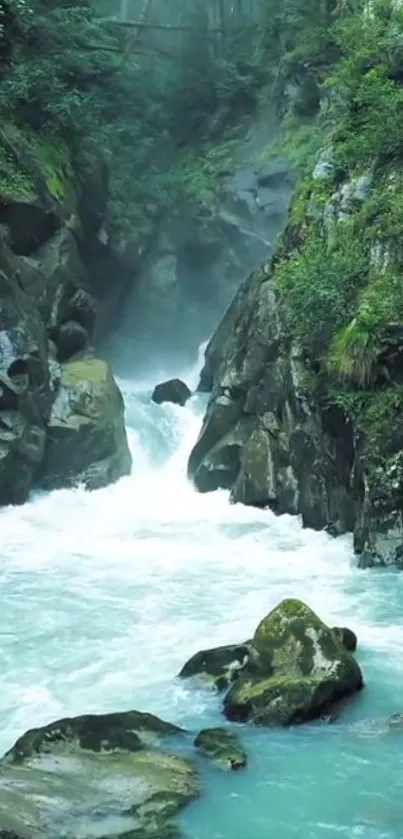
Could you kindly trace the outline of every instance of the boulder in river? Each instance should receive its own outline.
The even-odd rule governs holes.
[[[320,717],[327,713],[335,702],[360,690],[363,686],[363,678],[359,665],[343,644],[340,636],[325,625],[315,613],[301,601],[289,599],[283,601],[261,621],[251,641],[237,647],[225,647],[201,653],[193,657],[181,671],[181,676],[200,675],[204,677],[208,674],[218,688],[225,689],[231,680],[228,676],[228,664],[235,659],[235,650],[244,650],[245,654],[243,659],[238,655],[237,659],[239,666],[232,671],[232,685],[224,697],[223,710],[227,718],[234,721],[284,726]]]
[[[152,396],[152,401],[158,404],[162,404],[165,402],[170,402],[174,404],[177,404],[183,407],[191,396],[191,390],[182,380],[175,378],[159,384],[155,387]]]
[[[350,629],[346,627],[333,627],[332,630],[337,636],[347,651],[351,652],[355,652],[357,647],[357,637],[355,633]]]
[[[128,446],[124,421],[124,405],[120,391],[106,362],[100,359],[88,356],[82,359],[69,361],[62,366],[60,386],[48,422],[48,435],[40,483],[47,488],[66,486],[82,483],[90,490],[104,486],[131,472],[131,457]]]
[[[202,730],[196,738],[194,744],[198,750],[207,757],[211,758],[218,767],[228,770],[236,770],[246,767],[247,763],[247,755],[233,733],[223,728],[212,728]]]
[[[95,836],[99,839],[135,839],[163,839],[177,834],[171,820],[198,795],[199,783],[197,775],[190,761],[166,751],[163,745],[164,738],[179,735],[182,730],[149,714],[132,711],[100,715],[89,715],[60,720],[42,728],[32,730],[23,735],[0,762],[0,836],[15,839],[51,839],[61,835],[73,838]]]
[[[249,660],[249,643],[243,644],[229,645],[209,650],[204,650],[197,653],[184,665],[179,675],[182,679],[197,676],[202,679],[205,683],[214,687],[219,690],[223,690],[231,685],[238,675],[241,670],[245,667]]]

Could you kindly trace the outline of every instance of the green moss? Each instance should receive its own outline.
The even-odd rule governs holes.
[[[4,121],[1,126],[0,135],[0,194],[6,198],[33,202],[43,190],[56,201],[62,201],[73,210],[76,202],[73,184],[74,176],[71,160],[71,155],[67,146],[60,138],[45,137],[24,126],[24,128],[9,121]]]
[[[262,620],[258,626],[254,635],[253,642],[253,646],[263,655],[276,649],[283,646],[295,632],[299,635],[298,626],[302,629],[310,627],[319,630],[324,626],[318,616],[303,603],[298,600],[290,599],[283,601]]]
[[[203,729],[196,738],[194,744],[202,753],[214,760],[216,764],[224,768],[237,769],[246,766],[247,762],[247,757],[245,752],[240,745],[232,732],[221,728]]]
[[[230,138],[223,142],[194,151],[188,153],[183,163],[179,166],[176,178],[178,183],[190,199],[203,203],[211,204],[217,196],[220,188],[220,179],[228,168],[233,168],[233,158],[238,145],[238,140]]]
[[[111,379],[111,374],[108,365],[103,360],[96,358],[86,358],[82,360],[68,362],[63,365],[62,372],[62,384],[66,387],[73,387],[81,382],[88,382],[95,385],[103,387]]]

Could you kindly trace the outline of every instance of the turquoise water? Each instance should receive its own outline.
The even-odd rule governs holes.
[[[187,839],[403,839],[403,729],[388,730],[384,718],[403,709],[403,576],[392,572],[359,571],[354,567],[350,538],[336,539],[301,529],[298,520],[228,504],[226,492],[200,497],[185,481],[186,457],[198,433],[201,407],[195,400],[187,409],[151,406],[148,392],[138,393],[131,383],[123,381],[134,466],[133,475],[100,492],[62,491],[40,496],[24,507],[0,511],[2,541],[0,634],[2,666],[0,749],[4,752],[25,729],[65,715],[134,708],[153,712],[196,731],[207,724],[222,724],[217,696],[175,679],[184,661],[199,648],[248,639],[262,616],[284,596],[301,597],[328,622],[349,625],[359,636],[358,656],[368,686],[333,725],[314,724],[281,732],[243,727],[237,729],[250,757],[247,771],[226,774],[199,760],[204,786],[203,796],[183,814],[182,825]]]

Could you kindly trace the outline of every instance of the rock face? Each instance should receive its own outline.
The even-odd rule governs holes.
[[[157,404],[162,404],[165,402],[170,402],[174,404],[177,404],[183,407],[191,396],[191,392],[188,386],[181,379],[171,379],[167,381],[159,384],[155,388],[152,395],[152,400]]]
[[[137,346],[141,359],[160,357],[165,363],[167,346],[174,362],[182,364],[184,353],[205,341],[217,325],[217,313],[224,311],[243,278],[265,259],[284,223],[293,188],[293,184],[286,164],[281,160],[263,164],[249,162],[250,158],[257,159],[259,150],[267,144],[267,136],[273,132],[274,117],[265,110],[263,124],[254,126],[259,137],[252,139],[253,150],[245,150],[245,160],[236,161],[231,157],[228,168],[215,179],[218,194],[211,201],[195,198],[177,207],[158,225],[157,234],[145,252],[136,283],[126,302],[120,333],[122,337],[119,354],[127,353],[126,335],[138,334]]]
[[[195,739],[194,744],[197,749],[207,757],[211,758],[218,767],[227,770],[237,770],[246,767],[247,763],[247,756],[245,752],[239,744],[234,734],[226,729],[220,728],[203,729]]]
[[[198,795],[199,785],[196,773],[188,761],[165,750],[163,744],[164,738],[180,734],[180,729],[151,715],[134,712],[79,717],[57,721],[43,728],[30,731],[21,737],[1,762],[0,799],[0,835],[17,839],[51,839],[62,831],[64,835],[76,839],[83,836],[95,835],[101,839],[118,839],[131,836],[141,839],[163,839],[176,833],[172,822],[183,807]]]
[[[129,474],[131,469],[131,457],[128,447],[124,421],[124,408],[121,394],[106,363],[96,357],[85,357],[78,360],[73,360],[62,365],[60,385],[48,419],[48,433],[41,473],[41,483],[46,487],[68,486],[81,481],[88,489],[94,489],[107,485],[123,475]]]
[[[268,506],[278,513],[301,514],[305,525],[319,529],[326,527],[337,533],[352,529],[355,514],[351,504],[350,475],[353,459],[353,443],[351,429],[345,424],[342,412],[335,410],[324,416],[307,400],[304,390],[305,366],[298,348],[291,345],[282,325],[279,308],[271,278],[271,263],[254,273],[242,286],[206,351],[205,366],[201,376],[201,389],[211,391],[211,397],[200,435],[189,458],[189,475],[200,491],[210,491],[220,487],[231,489],[231,500],[261,507]]]
[[[363,686],[363,678],[357,662],[341,642],[340,636],[325,625],[312,610],[300,601],[285,600],[264,618],[257,628],[252,640],[237,649],[244,651],[244,657],[236,656],[234,647],[208,651],[192,658],[179,674],[184,677],[214,673],[214,683],[220,690],[232,683],[224,698],[223,709],[228,719],[240,722],[253,722],[257,724],[284,726],[302,722],[322,716],[338,700],[360,690]],[[230,660],[239,662],[228,676],[228,664]]]
[[[301,515],[304,526],[326,530],[333,535],[352,532],[360,567],[393,563],[403,568],[403,468],[402,379],[403,337],[401,326],[392,316],[380,326],[375,348],[368,337],[381,309],[373,290],[374,286],[381,298],[379,277],[394,267],[401,250],[377,241],[376,224],[370,235],[365,232],[367,202],[374,202],[374,189],[368,176],[352,177],[340,185],[330,164],[324,170],[316,168],[312,179],[301,186],[290,211],[288,222],[274,257],[244,281],[207,348],[199,389],[211,394],[201,432],[189,459],[188,475],[202,493],[220,487],[231,490],[231,501],[270,508],[275,512]],[[339,272],[340,284],[345,274],[347,258],[350,272],[354,273],[357,262],[362,266],[357,285],[367,276],[368,302],[357,291],[357,315],[332,336],[331,330],[318,352],[298,320],[298,293],[305,304],[310,273],[320,253],[320,275],[329,263],[334,272],[317,292],[322,295],[317,317],[326,323],[326,293],[331,295],[332,279]],[[378,184],[379,196],[386,194],[391,202],[397,199],[402,181],[396,176]],[[363,226],[362,244],[352,234],[353,224]],[[356,246],[357,254],[351,259],[352,247]],[[316,305],[312,294],[310,308]]]
[[[79,218],[72,166],[49,141],[36,160],[37,146],[27,160],[29,183],[22,196],[18,170],[7,184],[2,180],[0,187],[0,505],[24,503],[32,488],[41,483],[47,486],[59,486],[82,480],[89,486],[100,486],[130,471],[130,460],[123,423],[122,399],[105,363],[93,359],[93,346],[96,321],[96,308],[91,291],[89,276],[82,254],[81,232],[85,213]],[[14,147],[18,147],[23,135],[15,129]]]

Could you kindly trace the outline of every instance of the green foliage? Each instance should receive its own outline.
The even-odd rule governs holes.
[[[283,300],[285,313],[289,329],[299,340],[303,348],[313,357],[320,359],[328,348],[335,331],[352,318],[358,293],[367,280],[369,267],[368,261],[354,237],[352,228],[347,224],[341,227],[332,246],[328,245],[324,236],[313,229],[308,235],[302,248],[297,254],[280,262],[275,271],[275,282]]]
[[[184,193],[191,199],[208,205],[213,203],[217,195],[220,184],[220,179],[225,172],[232,159],[237,146],[237,139],[230,139],[217,145],[207,146],[204,150],[190,151],[186,156],[180,169],[180,177]]]
[[[392,0],[375,0],[371,4],[371,13],[363,14],[361,3],[346,4],[333,31],[342,55],[327,83],[331,95],[333,120],[336,128],[338,162],[350,169],[370,164],[380,168],[403,159],[403,90],[401,84],[403,77],[403,66],[401,54],[401,32],[403,24],[403,8]]]
[[[361,388],[367,387],[373,379],[373,372],[380,349],[379,336],[372,323],[370,318],[354,317],[348,325],[336,333],[332,341],[327,360],[328,370],[341,382]]]
[[[215,179],[224,163],[225,154],[233,153],[225,138],[255,105],[261,70],[252,53],[248,27],[243,39],[228,38],[218,55],[213,54],[204,32],[191,33],[178,60],[143,57],[131,52],[127,42],[128,33],[118,26],[107,24],[97,13],[98,4],[82,0],[38,0],[33,10],[22,0],[0,0],[0,9],[7,6],[5,72],[1,75],[1,31],[0,36],[0,124],[13,126],[14,136],[4,143],[0,137],[0,192],[4,195],[25,196],[28,200],[36,190],[35,168],[40,171],[52,197],[64,201],[73,181],[85,183],[85,174],[97,170],[101,156],[109,169],[108,223],[110,232],[120,240],[135,235],[140,239],[148,236],[159,217],[185,194],[203,201],[213,200],[216,189]],[[214,152],[218,136],[220,149]]]
[[[367,392],[360,405],[356,405],[355,416],[356,427],[365,435],[368,443],[374,451],[387,451],[391,430],[391,424],[395,418],[400,419],[403,409],[403,387],[397,384]]]

